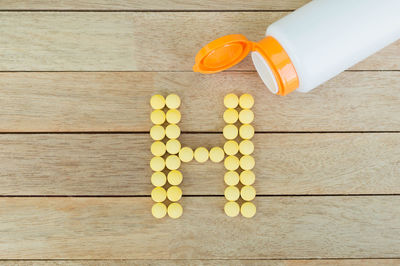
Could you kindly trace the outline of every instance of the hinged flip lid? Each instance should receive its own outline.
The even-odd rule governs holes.
[[[227,69],[235,65],[244,59],[252,49],[252,43],[244,35],[238,34],[234,34],[230,35],[226,35],[211,42],[202,48],[197,54],[195,58],[195,64],[193,67],[193,71],[202,73],[207,74],[219,72]]]

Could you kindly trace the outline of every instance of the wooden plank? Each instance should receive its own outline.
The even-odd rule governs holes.
[[[332,260],[291,260],[285,261],[284,260],[283,265],[288,266],[318,266],[322,265],[329,266],[355,266],[359,265],[368,266],[377,266],[381,265],[385,266],[396,266],[400,264],[400,260],[398,259],[358,259],[338,260],[334,259]]]
[[[2,23],[0,30],[2,51],[0,58],[0,71],[134,71],[192,71],[192,67],[196,53],[202,46],[220,36],[235,33],[240,33],[255,41],[263,38],[267,26],[278,19],[289,13],[286,12],[149,12],[0,12],[0,19]],[[400,70],[400,40],[352,69],[375,70]],[[234,69],[249,70],[255,70],[248,57],[242,64]],[[208,26],[211,20],[212,28]]]
[[[242,260],[232,260],[228,259],[220,260],[207,259],[193,260],[192,259],[188,260],[170,259],[164,260],[121,260],[50,260],[49,261],[43,260],[25,260],[5,261],[1,261],[1,264],[7,266],[15,266],[13,265],[22,266],[58,265],[77,266],[107,266],[111,265],[122,266],[127,266],[136,265],[140,266],[144,265],[149,266],[185,266],[189,264],[194,266],[198,265],[202,266],[206,265],[211,266],[218,266],[222,265],[233,266],[239,265],[252,266],[317,266],[323,265],[332,266],[356,266],[360,265],[367,266],[398,266],[400,263],[400,259],[332,259],[326,260],[322,259],[310,260],[260,260],[256,259]]]
[[[147,134],[112,134],[85,134],[63,135],[40,134],[28,135],[22,134],[14,135],[0,135],[0,179],[2,195],[149,195],[152,188],[150,181],[151,170],[148,166],[151,158],[149,148],[152,142]],[[398,176],[400,169],[400,134],[258,134],[254,139],[256,149],[254,154],[256,162],[255,173],[257,177],[255,187],[259,195],[307,194],[400,194],[400,180]],[[183,164],[181,168],[184,178],[182,188],[185,195],[222,195],[225,187],[223,176],[225,171],[222,163],[217,164],[210,162],[203,164],[192,162]],[[209,148],[216,146],[223,146],[224,140],[221,135],[199,134],[184,134],[180,139],[183,145],[195,148],[201,146]]]
[[[72,1],[50,0],[36,0],[32,1],[22,0],[2,0],[0,3],[0,10],[126,10],[130,11],[135,10],[139,11],[156,10],[202,10],[206,11],[219,10],[293,10],[309,2],[311,0],[287,0],[283,1],[267,0],[254,0],[244,3],[239,0],[216,0],[192,0],[188,1],[182,0],[166,0],[162,1],[150,0],[115,0],[111,2],[106,0],[81,0],[70,2]]]
[[[223,212],[224,198],[207,197],[183,198],[184,214],[179,220],[166,219],[156,220],[150,215],[151,199],[145,198],[0,198],[1,233],[0,246],[0,257],[19,259],[23,258],[38,259],[63,258],[76,259],[198,259],[206,258],[212,259],[339,258],[386,257],[397,258],[400,247],[400,221],[397,215],[400,210],[400,197],[396,196],[374,197],[285,197],[257,198],[255,202],[258,209],[257,215],[252,219],[227,217]]]
[[[149,119],[150,110],[149,100],[152,95],[158,93],[166,95],[172,92],[179,94],[183,101],[181,111],[183,116],[181,126],[183,131],[191,132],[222,131],[224,124],[222,117],[224,111],[223,98],[227,93],[233,92],[240,94],[247,92],[252,94],[257,99],[254,109],[255,117],[254,125],[257,131],[400,131],[400,96],[396,88],[400,82],[400,72],[345,72],[310,93],[294,93],[284,97],[272,95],[265,87],[256,73],[223,73],[205,76],[192,73],[158,73],[140,72],[129,73],[125,72],[107,73],[50,73],[0,73],[0,104],[2,108],[0,115],[0,132],[11,132],[128,131],[148,131],[151,126]]]

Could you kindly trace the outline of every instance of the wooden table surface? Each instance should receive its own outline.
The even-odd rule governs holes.
[[[254,70],[249,58],[231,70],[216,75],[201,75],[191,71],[196,52],[206,43],[224,34],[241,33],[253,41],[261,39],[268,25],[309,1],[307,0],[257,0],[246,2],[238,0],[164,0],[81,0],[77,1],[23,0],[1,0],[0,8],[0,257],[6,265],[20,264],[33,265],[110,265],[152,264],[159,265],[322,265],[400,265],[400,40],[307,94],[293,93],[286,97],[275,96],[268,92]],[[251,93],[256,97],[255,114],[256,203],[258,211],[254,219],[228,218],[223,211],[224,200],[223,165],[209,162],[202,164],[194,162],[183,165],[184,215],[179,219],[156,220],[151,216],[150,177],[149,97],[156,93],[167,94],[174,92],[182,97],[182,143],[194,147],[204,145],[209,148],[223,145],[222,129],[223,97],[228,93]]]

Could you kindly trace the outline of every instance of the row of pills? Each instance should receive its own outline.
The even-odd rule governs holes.
[[[179,96],[175,94],[170,94],[165,98],[161,95],[155,95],[151,97],[150,103],[153,109],[150,118],[154,125],[150,131],[150,135],[154,141],[151,146],[151,152],[154,156],[150,162],[150,167],[154,172],[151,177],[151,182],[155,187],[151,193],[151,198],[156,202],[153,206],[151,211],[154,217],[158,218],[162,218],[167,215],[172,218],[179,218],[183,212],[183,208],[178,202],[182,197],[182,191],[179,186],[183,179],[183,174],[177,169],[181,166],[181,161],[177,155],[181,149],[181,144],[177,139],[180,135],[180,129],[178,125],[181,119],[181,114],[178,109],[181,102]],[[163,171],[166,167],[169,171],[167,177]],[[171,202],[168,206],[164,203],[167,199]],[[170,187],[167,189],[164,188],[168,181]],[[165,137],[169,139],[166,143],[162,142]],[[165,106],[168,108],[167,113],[163,110]],[[168,124],[164,129],[163,125],[166,121]],[[162,157],[168,153],[169,155],[165,158]]]
[[[194,158],[197,162],[202,163],[206,162],[209,159],[213,162],[217,163],[222,161],[224,159],[225,155],[224,151],[222,148],[218,147],[213,147],[209,152],[206,148],[202,147],[197,147],[194,151],[189,147],[183,147],[179,152],[179,158],[180,158],[182,162],[191,162]]]
[[[240,214],[245,217],[250,218],[254,216],[256,212],[256,207],[251,201],[256,197],[256,191],[252,185],[255,180],[255,176],[252,170],[255,165],[255,160],[251,155],[254,150],[254,145],[250,139],[254,136],[254,129],[250,124],[254,119],[254,113],[250,110],[254,104],[254,98],[248,94],[244,94],[239,97],[234,94],[227,94],[224,99],[224,104],[226,109],[223,115],[223,119],[227,124],[223,130],[224,137],[228,140],[224,145],[224,152],[228,155],[225,159],[224,166],[229,171],[225,173],[224,180],[227,186],[224,192],[224,195],[228,202],[224,206],[225,213],[230,217],[234,217]],[[245,202],[240,206],[237,202],[241,197]],[[238,130],[235,124],[238,120],[241,124]],[[239,144],[235,140],[238,136],[242,139]],[[240,183],[243,185],[240,190],[237,186]],[[241,109],[239,113],[236,109],[239,105]],[[237,171],[239,168],[243,170],[240,174]],[[241,157],[237,156],[238,153]]]
[[[231,140],[235,139],[239,136],[243,139],[251,139],[254,135],[254,128],[250,124],[246,124],[242,125],[238,128],[238,127],[232,124],[227,124],[223,129],[223,134],[226,139]]]
[[[166,137],[170,139],[176,139],[180,136],[181,132],[179,127],[175,124],[170,124],[164,128],[162,125],[154,125],[150,130],[150,136],[151,136],[153,140],[161,140],[165,138]]]

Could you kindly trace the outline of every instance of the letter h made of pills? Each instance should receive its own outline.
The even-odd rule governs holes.
[[[153,109],[150,116],[153,125],[150,131],[150,135],[153,140],[151,147],[152,158],[149,165],[153,171],[151,182],[154,186],[150,196],[154,202],[151,211],[154,217],[162,218],[167,215],[172,218],[180,218],[183,213],[183,207],[179,202],[182,197],[182,190],[180,186],[183,181],[183,176],[179,169],[182,163],[188,163],[194,159],[198,162],[203,163],[209,159],[216,163],[223,162],[226,169],[224,180],[226,187],[224,193],[226,200],[224,210],[227,216],[234,217],[240,215],[249,218],[253,217],[257,211],[253,201],[257,193],[253,186],[255,175],[253,171],[256,162],[253,157],[254,145],[251,140],[254,135],[254,129],[251,124],[254,119],[254,114],[251,109],[254,104],[254,98],[249,94],[244,94],[239,97],[232,93],[224,96],[224,104],[226,108],[223,117],[226,124],[222,131],[226,141],[223,147],[214,147],[209,150],[204,147],[193,149],[189,147],[182,147],[178,139],[181,132],[178,125],[181,120],[181,114],[178,109],[181,103],[180,97],[175,94],[170,94],[165,98],[161,95],[152,95],[150,102]]]

